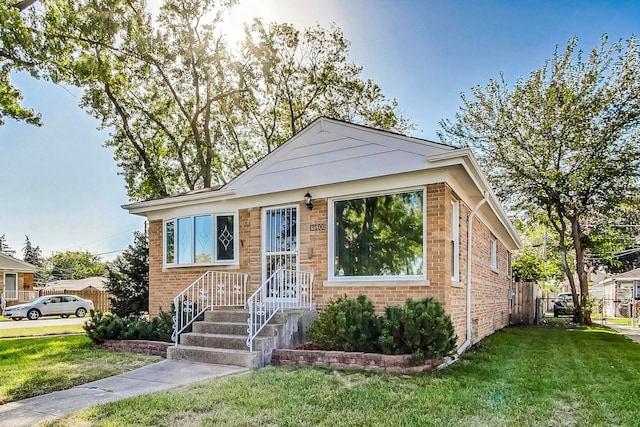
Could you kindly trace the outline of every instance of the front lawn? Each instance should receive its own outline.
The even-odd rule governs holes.
[[[95,349],[90,340],[84,335],[73,335],[73,336],[38,338],[4,339],[0,340],[0,404],[69,388],[99,379],[118,374],[161,360],[159,357],[125,353],[115,353]]]
[[[24,337],[39,336],[54,335],[77,334],[84,334],[85,332],[82,324],[73,324],[69,325],[66,325],[26,327],[14,329],[0,329],[0,338],[11,338]],[[27,323],[27,325],[32,325],[32,323]]]
[[[153,426],[159,425],[298,426],[406,425],[435,426],[465,425],[515,426],[583,426],[637,425],[640,415],[640,346],[608,329],[599,327],[572,329],[561,326],[509,328],[484,340],[477,350],[465,353],[461,361],[442,371],[413,376],[337,371],[309,368],[290,369],[270,367],[246,375],[214,380],[186,388],[133,398],[89,409],[49,425],[66,426],[88,424],[102,426],[122,425]]]

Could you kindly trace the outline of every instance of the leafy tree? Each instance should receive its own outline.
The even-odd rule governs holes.
[[[502,78],[472,89],[472,98],[462,95],[463,106],[454,121],[441,121],[441,137],[444,142],[470,146],[474,150],[500,197],[514,209],[543,216],[556,232],[561,252],[563,270],[573,291],[577,319],[582,323],[590,323],[587,301],[588,289],[585,254],[594,250],[611,227],[610,218],[615,217],[625,202],[630,204],[637,193],[640,161],[639,127],[640,117],[640,57],[637,39],[609,44],[604,35],[601,44],[586,55],[576,49],[577,39],[571,39],[564,52],[556,51],[543,67],[532,72],[527,80],[518,80],[511,90]],[[575,254],[575,266],[569,263],[569,250]],[[574,278],[575,271],[579,279],[577,288]],[[576,296],[579,287],[580,301]]]
[[[149,310],[149,283],[148,279],[149,263],[149,255],[148,236],[142,232],[134,232],[134,242],[119,256],[111,263],[107,267],[109,281],[106,287],[107,291],[113,295],[111,299],[113,313],[121,317],[133,315],[138,316]]]
[[[544,282],[562,280],[563,273],[560,249],[553,238],[555,231],[548,226],[540,223],[543,218],[537,218],[525,217],[527,218],[517,219],[514,222],[516,229],[520,235],[523,244],[523,248],[515,252],[512,263],[512,267],[513,277],[515,281],[527,282]]]
[[[537,282],[546,281],[557,277],[558,270],[556,269],[554,264],[543,259],[536,254],[531,252],[524,252],[514,259],[512,263],[513,280],[520,282]]]
[[[6,117],[36,125],[41,125],[40,116],[31,109],[21,106],[22,94],[10,81],[10,72],[24,71],[35,73],[36,65],[35,61],[37,41],[32,31],[27,23],[21,11],[29,5],[24,2],[18,2],[14,0],[0,0],[0,125],[4,124],[4,118]]]
[[[361,68],[347,62],[348,44],[340,30],[315,28],[301,32],[286,24],[266,26],[257,20],[247,31],[247,39],[240,51],[231,50],[217,30],[223,15],[236,1],[164,1],[155,24],[143,0],[58,0],[58,12],[45,17],[52,39],[64,41],[64,49],[73,50],[72,54],[52,56],[51,63],[59,74],[87,89],[80,104],[102,121],[102,126],[115,129],[106,145],[115,148],[115,157],[121,167],[132,199],[156,198],[188,190],[224,184],[322,114],[397,131],[407,130],[411,125],[395,113],[396,100],[387,100],[376,85],[360,78]]]
[[[106,274],[106,269],[105,265],[98,256],[94,255],[87,251],[83,252],[79,251],[67,251],[65,252],[57,253],[48,258],[46,271],[47,277],[57,280],[74,280],[97,276],[103,278]]]

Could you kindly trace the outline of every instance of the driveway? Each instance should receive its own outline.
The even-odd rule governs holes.
[[[19,321],[15,321],[9,320],[0,322],[0,330],[5,329],[9,329],[32,328],[50,326],[60,326],[82,324],[90,319],[90,317],[78,318],[74,316],[64,319],[57,316],[53,316],[55,317],[43,318],[34,321],[30,321],[26,319]]]

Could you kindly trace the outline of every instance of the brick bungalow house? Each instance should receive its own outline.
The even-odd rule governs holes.
[[[243,323],[254,331],[274,311],[304,307],[322,310],[331,299],[366,294],[381,312],[386,304],[403,305],[407,297],[418,299],[430,296],[441,302],[453,320],[461,349],[509,324],[510,252],[520,246],[520,240],[469,150],[321,117],[222,188],[200,190],[172,197],[129,204],[122,207],[149,220],[150,264],[150,313],[155,316],[162,307],[166,312],[177,295],[191,285],[175,302],[195,311],[211,306],[240,305],[249,308],[249,319]]]
[[[0,309],[6,306],[34,300],[37,296],[37,292],[33,290],[34,282],[34,274],[38,269],[38,267],[13,257],[0,253]]]

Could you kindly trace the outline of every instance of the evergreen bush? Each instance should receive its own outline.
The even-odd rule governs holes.
[[[159,316],[150,320],[134,316],[123,318],[110,314],[105,314],[101,312],[96,312],[84,326],[87,335],[95,344],[100,344],[109,339],[132,340],[148,340],[155,341],[170,342],[173,329],[173,317],[172,313],[167,313],[160,310]]]
[[[457,338],[450,316],[446,314],[441,304],[432,298],[427,298],[421,301],[407,300],[404,307],[390,306],[385,307],[385,315],[382,319],[381,332],[379,343],[384,354],[412,354],[415,360],[445,356],[453,351]]]
[[[330,301],[327,307],[307,329],[307,336],[317,348],[327,350],[374,352],[389,354],[411,354],[411,365],[423,364],[425,359],[445,356],[454,350],[457,338],[450,316],[446,314],[441,304],[429,297],[418,302],[408,298],[404,306],[385,306],[385,315],[381,317],[375,314],[373,303],[361,294],[357,299],[350,299],[344,296],[335,301]]]
[[[379,351],[377,343],[380,333],[379,320],[374,311],[373,303],[361,294],[357,299],[350,299],[344,296],[335,301],[330,301],[327,307],[307,329],[307,336],[318,348],[326,350],[357,351],[374,352]]]

